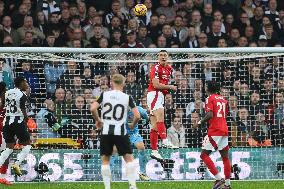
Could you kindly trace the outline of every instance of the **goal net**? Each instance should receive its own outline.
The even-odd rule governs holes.
[[[184,180],[212,179],[213,177],[200,159],[200,154],[203,138],[206,134],[207,128],[192,129],[192,123],[204,115],[204,105],[206,96],[204,87],[207,81],[214,80],[221,84],[220,94],[228,100],[229,106],[227,123],[229,127],[230,157],[232,164],[232,178],[239,179],[272,179],[283,178],[284,170],[284,153],[283,149],[284,123],[284,50],[272,48],[263,49],[253,48],[245,49],[200,49],[196,50],[186,49],[168,49],[170,53],[169,63],[175,68],[170,82],[178,87],[177,92],[171,92],[165,96],[165,120],[169,140],[181,148],[177,150],[159,148],[162,157],[175,160],[174,166],[165,172],[162,166],[157,161],[150,158],[149,124],[143,120],[139,124],[139,131],[145,144],[147,157],[146,173],[153,180],[167,179]],[[48,166],[48,172],[43,174],[43,179],[62,181],[101,181],[99,151],[100,141],[94,130],[95,125],[89,110],[90,104],[98,98],[101,92],[111,90],[110,80],[111,74],[122,73],[126,78],[125,92],[133,96],[137,104],[147,110],[146,99],[147,87],[149,80],[149,70],[157,61],[157,49],[71,49],[12,48],[1,49],[0,80],[5,82],[8,88],[13,88],[13,79],[18,76],[25,76],[31,88],[27,93],[29,97],[29,115],[35,122],[28,125],[33,145],[33,149],[23,167],[25,175],[16,179],[10,171],[10,180],[27,181],[37,181],[42,179],[40,172],[35,169],[42,162]],[[126,180],[124,164],[120,157],[114,156],[112,162],[112,170],[113,180]],[[218,153],[214,153],[210,156],[216,161],[219,170],[223,170],[222,161]],[[139,168],[137,153],[134,149],[137,166]],[[14,153],[10,162],[15,160]]]

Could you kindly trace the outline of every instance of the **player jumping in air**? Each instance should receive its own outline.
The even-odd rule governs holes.
[[[2,150],[6,147],[4,147],[5,144],[2,135],[3,126],[3,122],[5,117],[5,110],[4,106],[5,104],[5,100],[6,84],[4,82],[0,82],[0,147],[1,145],[0,150]],[[0,184],[11,185],[13,184],[5,178],[7,173],[9,161],[9,158],[7,158],[3,165],[0,168]]]
[[[231,189],[230,184],[231,167],[229,158],[228,153],[229,149],[228,140],[228,128],[226,120],[227,115],[228,111],[228,105],[226,100],[222,96],[218,94],[219,86],[216,82],[210,81],[207,84],[206,92],[208,96],[206,100],[205,109],[206,113],[203,119],[202,119],[197,123],[193,123],[193,127],[196,128],[200,125],[205,124],[208,120],[209,124],[208,133],[203,142],[202,147],[201,158],[207,166],[211,173],[215,176],[216,180],[214,185],[211,189],[217,189],[225,183],[224,189]],[[211,152],[217,150],[220,152],[224,166],[225,181],[221,176],[213,162],[210,157]]]
[[[123,157],[126,163],[126,174],[130,185],[129,189],[137,189],[136,184],[136,176],[137,174],[135,165],[133,161],[134,159],[132,154],[132,150],[129,138],[127,134],[127,130],[126,126],[127,120],[128,110],[131,109],[133,113],[133,118],[132,123],[128,125],[130,129],[133,129],[140,119],[140,115],[134,101],[132,97],[122,92],[125,85],[125,77],[119,74],[116,74],[111,77],[112,82],[113,90],[101,93],[101,94],[97,101],[92,104],[91,111],[93,116],[96,121],[97,128],[101,130],[101,140],[100,152],[102,163],[101,171],[104,183],[105,189],[110,189],[111,176],[110,163],[110,158],[113,152],[113,147],[116,146],[119,155]],[[98,114],[98,108],[102,107],[101,113],[102,120]]]
[[[5,94],[5,106],[6,114],[3,123],[4,123],[3,132],[3,136],[5,140],[6,144],[6,149],[1,153],[0,160],[0,165],[1,167],[4,163],[12,153],[15,145],[15,135],[19,140],[19,144],[24,146],[21,151],[18,155],[16,161],[11,167],[18,176],[23,175],[20,169],[20,165],[25,158],[26,158],[29,153],[31,148],[30,141],[30,136],[27,127],[27,123],[28,119],[26,107],[27,97],[23,91],[28,91],[29,86],[25,78],[21,77],[17,77],[14,81],[15,87],[16,88],[8,90]]]
[[[151,156],[159,159],[163,159],[161,155],[157,152],[158,142],[158,135],[162,140],[162,146],[168,148],[178,148],[171,143],[167,138],[166,129],[164,121],[164,95],[168,93],[168,89],[169,90],[177,91],[177,87],[173,85],[168,85],[173,69],[168,63],[168,54],[166,50],[161,50],[158,55],[158,62],[151,68],[150,73],[150,77],[147,96],[147,104],[149,108],[150,112],[150,122],[152,127],[150,131],[150,142],[152,151]]]

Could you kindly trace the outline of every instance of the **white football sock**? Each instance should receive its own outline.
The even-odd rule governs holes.
[[[110,165],[102,165],[101,168],[101,173],[102,175],[105,188],[106,189],[110,189],[111,175]]]
[[[10,155],[13,151],[13,149],[6,148],[1,154],[0,159],[0,166],[2,166],[6,160]]]
[[[129,183],[131,186],[135,186],[136,188],[136,179],[137,173],[136,168],[134,162],[129,162],[127,163],[126,164],[126,173]]]
[[[31,149],[31,145],[27,145],[25,146],[24,146],[20,153],[17,155],[17,162],[16,160],[15,164],[19,165],[25,160]]]
[[[221,173],[217,173],[215,176],[216,181],[217,180],[221,180],[222,178],[220,174]]]
[[[162,140],[162,143],[165,144],[168,142],[168,139],[166,138]]]
[[[228,186],[230,186],[230,179],[226,179],[225,181],[225,185]]]

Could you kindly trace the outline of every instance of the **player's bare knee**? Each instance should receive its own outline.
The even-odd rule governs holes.
[[[133,155],[131,154],[125,154],[123,157],[126,163],[131,162],[134,160]]]

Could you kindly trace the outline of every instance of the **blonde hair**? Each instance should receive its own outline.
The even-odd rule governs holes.
[[[123,85],[124,84],[126,79],[123,75],[119,74],[114,74],[111,79],[111,81],[115,84],[119,85]]]

